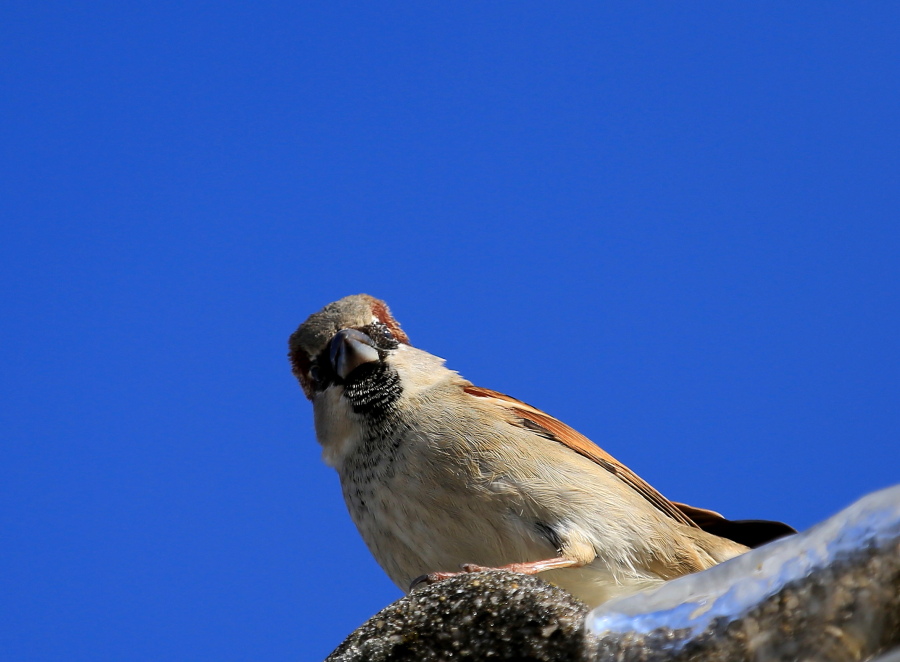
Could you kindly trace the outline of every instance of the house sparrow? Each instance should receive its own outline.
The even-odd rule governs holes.
[[[458,571],[492,566],[541,576],[591,605],[709,567],[795,530],[779,522],[729,521],[716,513],[670,501],[583,435],[544,412],[511,397],[476,386],[444,366],[444,360],[412,346],[385,303],[365,294],[343,298],[309,317],[289,339],[291,366],[314,410],[315,429],[325,462],[338,471],[348,511],[373,555],[394,582],[405,591],[422,575],[437,581]]]

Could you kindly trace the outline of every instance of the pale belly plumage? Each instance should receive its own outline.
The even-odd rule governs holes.
[[[370,551],[395,584],[406,592],[414,579],[432,572],[456,572],[464,562],[496,568],[512,563],[542,560],[558,556],[558,552],[515,507],[513,500],[503,509],[484,508],[485,498],[511,499],[509,495],[473,495],[473,490],[484,489],[460,477],[460,473],[435,476],[435,466],[423,467],[407,461],[400,454],[387,464],[369,452],[362,462],[347,461],[341,469],[341,484],[349,512]],[[585,567],[546,571],[538,576],[565,589],[591,606],[660,583],[658,576],[631,568],[629,572],[616,572],[610,562],[599,558]]]

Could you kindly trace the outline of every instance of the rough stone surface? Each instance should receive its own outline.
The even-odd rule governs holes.
[[[900,542],[896,541],[888,547],[862,549],[785,587],[740,618],[728,622],[717,618],[704,633],[687,638],[683,632],[662,628],[645,635],[631,633],[602,636],[597,643],[596,660],[604,662],[707,662],[755,660],[789,660],[827,662],[866,660],[877,654],[900,646]]]
[[[430,586],[424,586],[379,612],[351,635],[327,658],[327,662],[426,662],[450,660],[474,660],[530,662],[582,661],[587,659],[584,624],[588,608],[563,590],[532,577],[498,571],[487,571],[458,576]]]

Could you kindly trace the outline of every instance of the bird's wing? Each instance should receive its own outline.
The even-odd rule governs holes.
[[[662,512],[679,522],[750,547],[755,547],[796,532],[791,526],[780,522],[764,520],[729,520],[717,512],[670,501],[632,471],[586,437],[557,419],[534,407],[516,399],[498,392],[467,384],[463,390],[471,396],[493,400],[511,413],[510,422],[525,428],[541,436],[562,444],[599,465],[617,477],[641,495]]]
[[[511,412],[511,422],[526,428],[546,438],[562,444],[579,454],[591,460],[623,481],[661,511],[681,523],[692,527],[701,528],[675,504],[667,499],[646,482],[582,434],[542,411],[516,399],[494,391],[475,386],[469,385],[464,387],[464,391],[473,397],[492,399]]]

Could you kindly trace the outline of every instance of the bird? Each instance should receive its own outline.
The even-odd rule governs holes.
[[[591,607],[709,567],[796,531],[785,523],[761,520],[730,521],[716,512],[671,501],[581,433],[543,411],[507,395],[475,385],[445,366],[445,360],[412,345],[385,302],[361,293],[342,298],[308,317],[288,339],[291,368],[313,408],[314,427],[324,462],[337,471],[348,512],[373,556],[395,584],[407,593],[420,582],[437,582],[456,574],[491,568],[536,575],[562,588]]]

